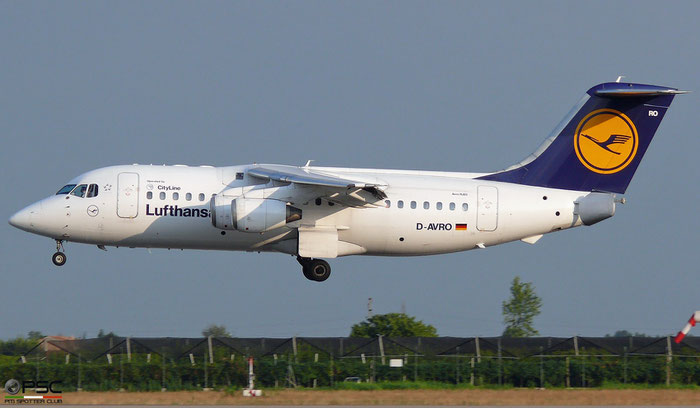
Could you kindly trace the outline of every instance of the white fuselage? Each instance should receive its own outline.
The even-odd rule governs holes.
[[[421,255],[455,252],[490,246],[521,239],[533,244],[541,234],[582,225],[575,212],[575,201],[588,193],[474,179],[482,174],[393,170],[331,168],[312,167],[317,171],[384,184],[387,198],[368,206],[352,207],[326,199],[310,199],[293,184],[262,180],[249,176],[246,171],[252,166],[208,167],[133,165],[107,167],[88,172],[72,180],[72,184],[97,184],[100,193],[90,198],[66,194],[51,196],[28,207],[12,219],[22,229],[56,239],[97,245],[156,248],[207,249],[247,251],[269,251],[297,254],[299,228],[328,229],[338,233],[335,242],[319,240],[319,245],[338,245],[330,252],[339,256],[360,254],[394,256]],[[227,191],[254,195],[259,191],[267,197],[281,197],[303,211],[302,219],[261,234],[219,229],[211,224],[210,197]],[[123,188],[126,182],[134,183],[132,188]]]

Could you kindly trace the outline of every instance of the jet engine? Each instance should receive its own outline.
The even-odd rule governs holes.
[[[213,226],[220,229],[229,230],[238,230],[244,232],[259,233],[279,228],[302,218],[302,210],[292,206],[283,201],[271,199],[236,197],[221,195],[214,195],[210,202],[210,209]]]
[[[279,228],[289,223],[302,219],[302,211],[299,209],[290,205],[285,202],[271,199],[245,198],[236,198],[231,205],[231,210],[234,228],[240,231],[247,232],[263,232]]]
[[[212,225],[217,228],[225,230],[233,230],[235,229],[231,208],[233,200],[237,197],[231,196],[216,194],[212,196],[210,203],[210,212]]]

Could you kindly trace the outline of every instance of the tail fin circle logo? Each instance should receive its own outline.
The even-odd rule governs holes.
[[[574,137],[574,146],[577,157],[584,166],[594,172],[602,174],[613,174],[622,170],[631,163],[637,152],[639,143],[637,130],[633,122],[624,113],[611,109],[601,109],[592,112],[585,116],[578,124]]]

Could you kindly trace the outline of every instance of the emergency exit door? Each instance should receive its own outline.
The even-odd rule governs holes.
[[[477,229],[480,231],[492,231],[496,230],[498,221],[498,191],[496,187],[488,186],[478,186],[477,217]]]
[[[138,214],[138,195],[139,175],[136,173],[119,173],[117,190],[118,188],[117,205],[117,215],[122,218],[135,218]]]

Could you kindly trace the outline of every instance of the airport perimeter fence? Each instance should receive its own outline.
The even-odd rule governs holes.
[[[679,345],[669,337],[640,337],[502,338],[498,337],[332,338],[295,337],[286,339],[268,338],[133,338],[108,336],[94,339],[58,340],[47,338],[25,351],[0,350],[0,381],[9,379],[60,380],[64,390],[179,390],[246,386],[248,379],[247,358],[253,356],[257,386],[266,387],[342,387],[349,382],[423,381],[480,386],[549,387],[596,387],[608,383],[637,384],[700,385],[700,338],[688,337]]]

